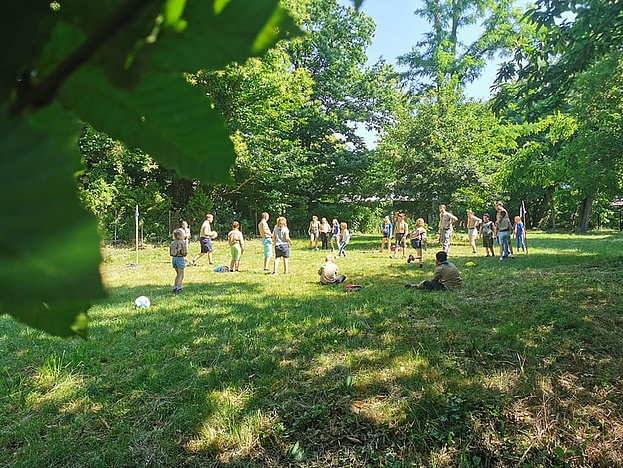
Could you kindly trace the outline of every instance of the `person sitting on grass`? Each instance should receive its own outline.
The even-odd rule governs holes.
[[[404,286],[409,288],[416,287],[417,289],[438,290],[444,290],[452,288],[459,288],[463,284],[458,270],[454,264],[448,261],[446,251],[440,251],[436,253],[436,266],[432,280],[425,280],[417,284],[408,283]]]
[[[346,275],[338,275],[338,266],[334,263],[334,259],[333,255],[329,254],[325,257],[325,262],[321,266],[317,273],[320,275],[320,283],[324,285],[335,284],[341,283],[346,279]]]

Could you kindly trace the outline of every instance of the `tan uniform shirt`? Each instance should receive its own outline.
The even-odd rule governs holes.
[[[432,280],[438,282],[442,284],[448,288],[459,287],[463,284],[458,270],[454,264],[450,262],[446,263],[443,263],[435,268],[434,273]]]
[[[338,275],[338,268],[336,264],[332,262],[323,263],[317,273],[320,275],[320,282],[323,284],[330,284],[334,283]]]

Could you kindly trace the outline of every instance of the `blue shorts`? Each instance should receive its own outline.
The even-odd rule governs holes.
[[[422,248],[422,241],[419,239],[412,239],[411,242],[412,247],[418,249]]]
[[[172,258],[172,264],[173,268],[178,269],[184,269],[186,265],[186,263],[184,259],[184,257],[180,257],[176,256]]]
[[[499,244],[503,244],[504,242],[509,243],[510,243],[510,231],[499,231],[498,234],[498,240]]]
[[[275,246],[275,257],[278,258],[282,257],[285,258],[289,258],[290,254],[289,244],[278,244],[276,245]]]
[[[203,236],[200,240],[201,248],[201,253],[208,253],[213,251],[212,242],[211,244],[211,239],[204,237]]]
[[[262,238],[262,242],[264,251],[264,258],[271,258],[272,256],[272,239],[269,237],[264,237],[266,238]]]

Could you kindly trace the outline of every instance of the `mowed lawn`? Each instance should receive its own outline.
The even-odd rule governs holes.
[[[138,268],[127,267],[136,260],[133,249],[103,249],[102,273],[111,297],[91,309],[90,339],[63,340],[26,328],[5,315],[0,318],[0,467],[209,467],[249,467],[308,466],[312,467],[511,466],[574,467],[623,466],[623,235],[611,231],[582,236],[530,232],[529,253],[504,261],[473,254],[457,233],[451,257],[462,273],[465,285],[460,291],[430,292],[404,288],[404,284],[431,277],[437,245],[430,245],[423,269],[379,252],[379,236],[354,235],[346,257],[337,262],[348,283],[364,286],[350,293],[341,286],[319,286],[317,272],[326,252],[308,250],[306,240],[296,240],[291,255],[291,275],[262,273],[261,243],[249,239],[239,273],[215,274],[204,257],[186,271],[183,294],[171,294],[174,275],[166,245],[141,249]],[[229,263],[229,249],[224,241],[215,242],[215,266]],[[137,309],[132,302],[142,294],[153,302],[150,309]],[[199,251],[194,242],[189,257]]]

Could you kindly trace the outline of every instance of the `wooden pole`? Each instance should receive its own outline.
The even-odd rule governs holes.
[[[139,213],[139,209],[138,205],[136,205],[135,216],[135,241],[136,255],[136,259],[135,264],[138,265],[139,263]]]

